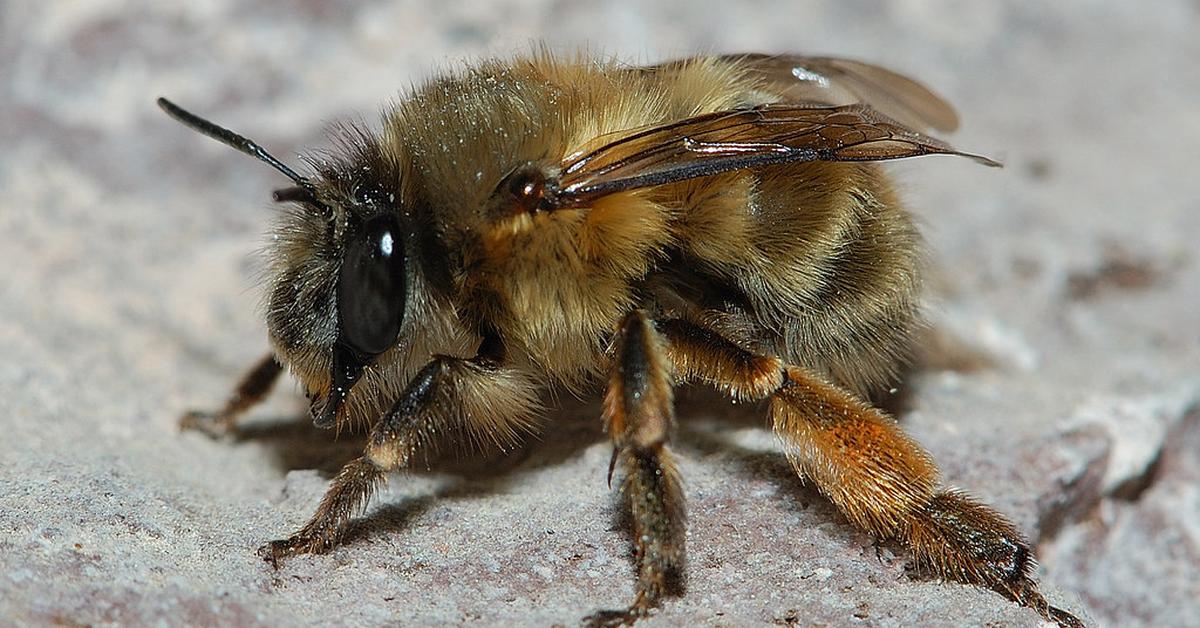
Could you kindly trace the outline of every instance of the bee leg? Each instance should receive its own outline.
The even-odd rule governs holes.
[[[627,625],[646,615],[682,578],[685,565],[685,506],[679,475],[667,443],[674,424],[671,366],[664,342],[645,313],[639,310],[626,316],[614,340],[614,359],[604,403],[605,424],[615,447],[615,462],[620,464],[624,477],[620,491],[630,511],[637,571],[636,598],[628,610],[600,611],[584,619],[589,626]]]
[[[797,471],[807,477],[856,525],[882,539],[893,538],[910,547],[917,565],[941,578],[989,587],[1061,626],[1083,626],[1077,618],[1048,604],[1031,578],[1034,565],[1033,552],[1014,525],[997,512],[959,492],[939,488],[939,471],[929,454],[890,417],[806,369],[783,364],[778,358],[756,355],[710,331],[680,320],[661,323],[678,379],[707,382],[739,400],[768,400],[775,431],[787,444],[787,455]]]
[[[244,375],[231,395],[218,412],[190,411],[179,420],[180,430],[196,430],[214,438],[223,437],[235,431],[237,419],[246,411],[264,399],[271,389],[283,368],[271,352],[261,359]]]
[[[912,549],[917,569],[941,578],[989,587],[1021,605],[1034,609],[1046,619],[1062,627],[1083,628],[1084,623],[1067,611],[1051,606],[1040,592],[1032,577],[1036,564],[1032,551],[1016,527],[998,512],[958,491],[952,489],[941,491],[932,497],[898,536]]]
[[[417,455],[427,451],[437,434],[458,430],[471,437],[496,443],[502,447],[516,443],[521,431],[532,431],[532,417],[538,407],[536,385],[523,373],[485,358],[466,359],[438,356],[417,374],[391,409],[371,430],[363,456],[347,464],[335,477],[313,516],[305,526],[287,539],[273,541],[259,548],[259,555],[276,566],[280,558],[301,553],[324,553],[336,543],[350,518],[362,512],[375,490],[384,480],[388,472],[409,467]]]

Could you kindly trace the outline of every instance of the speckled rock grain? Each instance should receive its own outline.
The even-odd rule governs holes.
[[[173,125],[152,104],[163,93],[255,137],[282,156],[322,142],[323,123],[345,116],[371,117],[383,101],[458,58],[525,49],[534,38],[566,51],[584,44],[638,62],[700,50],[814,51],[882,62],[927,80],[957,104],[966,122],[955,143],[1005,160],[1002,172],[943,158],[895,165],[931,245],[930,316],[938,339],[907,382],[904,425],[934,453],[949,480],[1008,512],[1038,544],[1046,595],[1099,624],[1196,626],[1200,593],[1200,320],[1198,108],[1200,104],[1200,4],[1182,0],[1149,3],[957,3],[946,0],[730,4],[508,1],[487,7],[467,2],[364,3],[216,2],[181,8],[161,2],[0,2],[0,346],[0,624],[267,625],[573,624],[585,613],[626,603],[633,592],[629,550],[603,479],[608,459],[595,402],[566,403],[543,438],[514,454],[393,478],[343,545],[327,555],[292,559],[276,573],[253,553],[258,545],[300,526],[320,498],[328,475],[361,444],[307,427],[300,395],[282,385],[234,443],[176,431],[182,410],[219,403],[241,370],[266,349],[252,282],[274,173]],[[704,396],[684,393],[680,447],[690,509],[688,595],[666,603],[649,625],[1038,625],[1038,617],[984,590],[907,578],[902,553],[876,547],[793,475],[752,407],[718,409]]]

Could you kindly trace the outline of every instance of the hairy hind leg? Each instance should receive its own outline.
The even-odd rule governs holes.
[[[894,538],[911,548],[916,563],[942,578],[986,586],[1064,626],[1083,626],[1077,618],[1048,604],[1030,576],[1035,562],[1028,544],[1013,525],[999,513],[957,491],[939,489],[938,470],[928,453],[901,429],[892,418],[802,367],[785,365],[777,358],[755,355],[712,332],[682,321],[669,321],[660,325],[680,380],[704,381],[741,400],[768,399],[775,432],[786,442],[788,456],[796,470],[809,478],[852,522],[880,538]]]
[[[635,600],[627,610],[596,612],[585,620],[589,626],[608,626],[629,624],[646,615],[683,575],[685,556],[685,504],[680,481],[668,443],[674,423],[671,365],[662,339],[645,313],[639,310],[626,315],[614,340],[613,362],[604,403],[605,424],[614,444],[614,466],[619,463],[624,475],[621,491],[631,514],[637,576]]]
[[[249,371],[245,373],[235,389],[221,409],[216,412],[190,411],[180,418],[179,425],[181,430],[196,430],[213,437],[219,437],[230,433],[235,429],[237,419],[246,411],[263,400],[269,392],[281,372],[283,367],[276,359],[273,353],[269,353],[258,361]]]

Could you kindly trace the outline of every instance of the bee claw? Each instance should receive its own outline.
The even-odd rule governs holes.
[[[276,571],[279,567],[279,559],[287,553],[282,547],[287,541],[275,540],[258,547],[257,553],[264,561],[269,563]]]
[[[608,467],[607,478],[607,486],[611,489],[613,475],[618,456],[620,450],[614,446]]]
[[[601,610],[583,618],[582,625],[588,628],[616,628],[622,626],[631,626],[639,619],[649,616],[648,610],[637,606],[622,610]]]
[[[1066,628],[1085,628],[1085,624],[1079,619],[1070,613],[1056,607],[1050,606],[1048,610],[1049,619],[1059,626]]]
[[[278,570],[280,565],[280,559],[299,554],[309,553],[313,554],[322,553],[324,546],[318,539],[298,535],[284,539],[271,541],[259,547],[256,553],[265,561],[271,564],[274,569]]]
[[[227,438],[233,435],[236,429],[230,417],[224,413],[216,413],[196,410],[192,410],[184,414],[178,421],[180,431],[193,431],[201,433],[215,440]]]

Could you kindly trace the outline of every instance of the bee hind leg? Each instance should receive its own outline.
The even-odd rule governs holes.
[[[479,439],[494,442],[502,446],[515,443],[520,432],[533,430],[532,416],[538,408],[536,387],[527,375],[484,358],[465,359],[439,356],[417,374],[389,412],[372,427],[363,456],[350,462],[336,475],[314,514],[306,525],[286,539],[273,541],[259,548],[259,555],[276,566],[281,558],[302,553],[323,553],[336,544],[350,519],[363,511],[374,492],[391,471],[408,468],[417,456],[428,451],[437,435],[455,430]]]
[[[224,437],[236,431],[236,422],[246,411],[263,400],[272,388],[283,368],[272,352],[257,361],[250,370],[245,373],[233,392],[222,407],[217,412],[189,411],[179,419],[180,430],[195,430],[214,438]]]
[[[803,367],[786,365],[774,357],[757,355],[708,330],[684,321],[667,321],[660,325],[679,379],[706,382],[738,400],[754,401],[768,399],[774,429],[787,446],[787,456],[797,471],[812,481],[854,524],[881,539],[893,538],[908,546],[918,567],[940,578],[988,587],[1060,625],[1074,628],[1084,625],[1070,613],[1048,605],[1032,578],[1034,560],[1031,548],[1013,524],[996,511],[958,491],[940,488],[938,470],[930,455],[890,417]]]
[[[605,423],[614,445],[614,465],[619,465],[622,472],[621,495],[630,513],[637,575],[635,600],[627,609],[596,612],[585,619],[585,624],[591,626],[628,625],[649,614],[665,594],[675,593],[681,585],[685,567],[685,507],[680,478],[668,443],[674,423],[671,365],[664,342],[645,312],[638,310],[626,316],[614,340],[614,358],[604,402]]]

